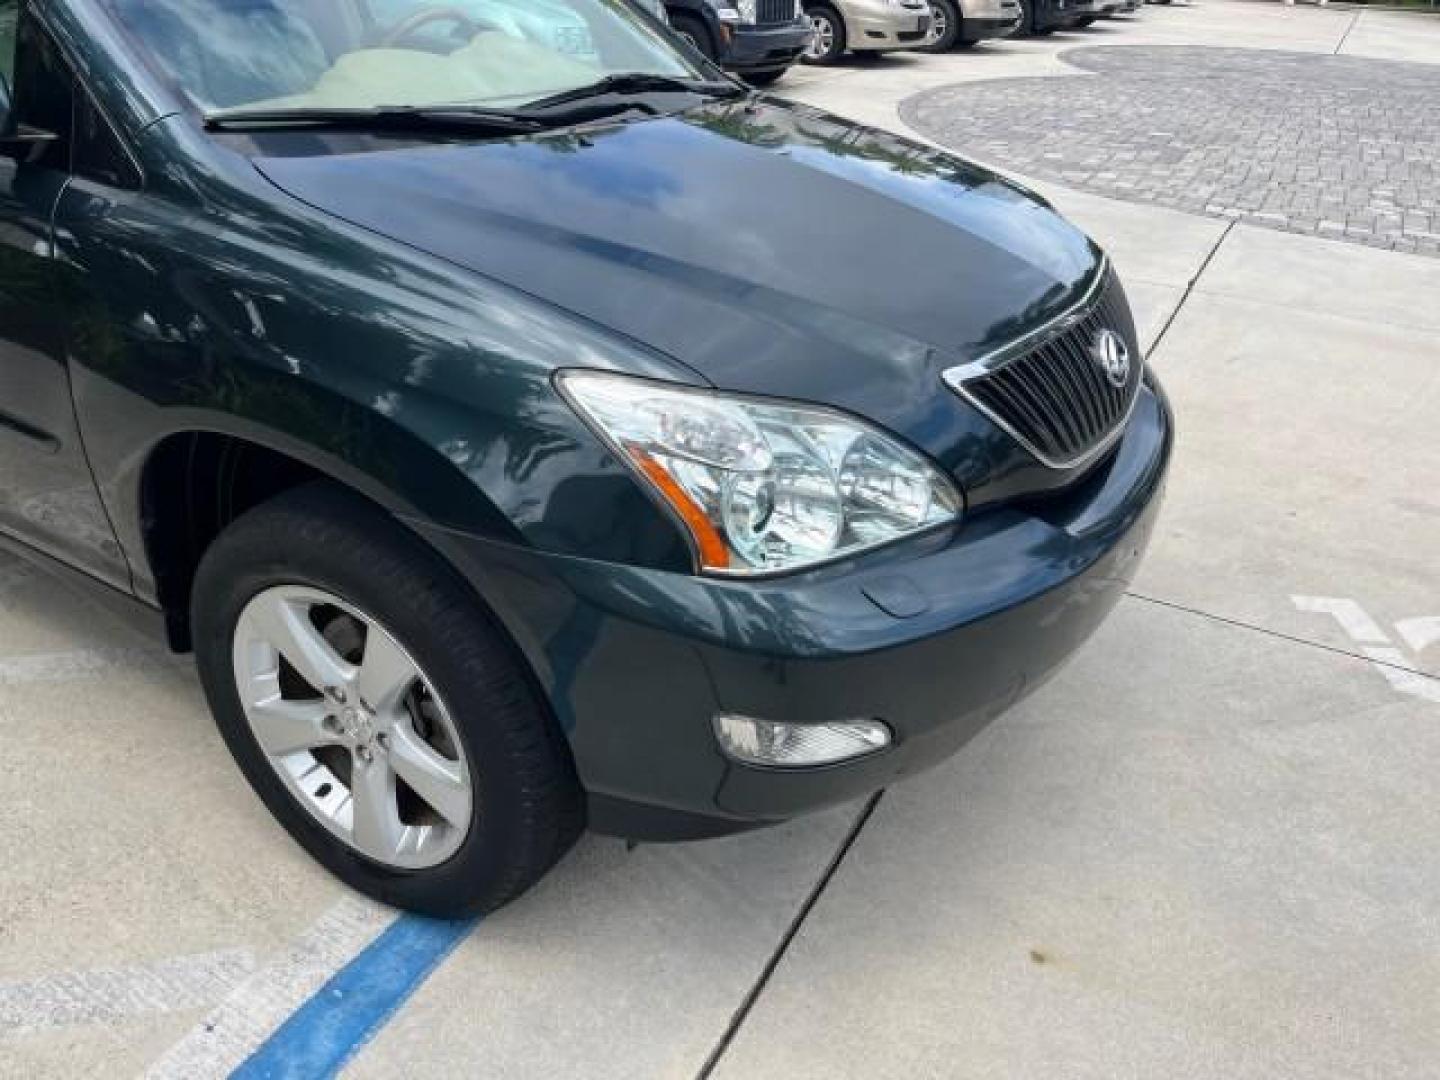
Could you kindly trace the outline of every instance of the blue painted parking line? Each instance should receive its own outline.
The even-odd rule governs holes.
[[[476,925],[476,920],[447,921],[402,915],[300,1007],[232,1073],[232,1080],[308,1080],[335,1075],[385,1024],[437,966]]]

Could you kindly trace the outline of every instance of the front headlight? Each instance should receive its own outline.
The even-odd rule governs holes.
[[[957,519],[963,505],[957,489],[944,474],[890,435],[858,419],[820,407],[678,387],[616,374],[573,371],[562,374],[557,382],[567,399],[687,527],[704,571],[738,574],[791,570],[849,554]]]

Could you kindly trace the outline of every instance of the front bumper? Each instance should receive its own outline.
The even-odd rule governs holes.
[[[1062,29],[1073,27],[1079,19],[1099,13],[1095,0],[1053,0],[1053,2],[1037,6],[1035,10],[1035,21],[1038,29]]]
[[[908,9],[852,12],[848,10],[845,17],[848,50],[853,51],[890,51],[920,47],[926,42],[930,27],[930,16],[927,8],[919,11]]]
[[[722,60],[724,68],[738,72],[772,71],[789,67],[798,61],[809,44],[812,32],[808,22],[802,21],[777,27],[736,26],[729,48]]]
[[[796,575],[753,581],[718,580],[543,554],[417,524],[485,596],[526,657],[570,743],[589,798],[592,828],[640,839],[673,839],[733,832],[865,795],[952,755],[995,716],[1043,683],[1094,631],[1123,593],[1146,546],[1157,512],[1172,441],[1170,411],[1157,384],[1143,389],[1125,434],[1110,459],[1079,484],[1033,505],[978,512],[957,530],[920,537],[844,563]],[[882,719],[895,733],[892,747],[873,756],[813,770],[776,770],[737,764],[721,754],[711,727],[717,711],[802,723],[861,717]]]
[[[1021,20],[1017,13],[995,17],[963,17],[958,39],[965,42],[977,42],[990,39],[1008,37],[1018,29]]]

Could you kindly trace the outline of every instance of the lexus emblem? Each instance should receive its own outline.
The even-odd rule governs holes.
[[[1123,388],[1128,382],[1131,371],[1131,361],[1128,348],[1123,338],[1115,330],[1103,329],[1098,334],[1091,351],[1092,357],[1114,387]]]

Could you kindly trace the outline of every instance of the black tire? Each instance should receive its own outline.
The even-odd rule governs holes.
[[[492,911],[523,893],[564,856],[584,827],[584,801],[569,750],[515,646],[464,581],[405,528],[366,502],[328,484],[308,484],[248,511],[224,530],[205,553],[194,582],[192,612],[195,651],[202,684],[221,733],[246,778],[279,822],[314,858],[347,884],[386,903],[432,915],[451,917]],[[371,615],[413,657],[448,707],[475,780],[470,827],[455,853],[429,869],[406,871],[370,860],[325,828],[288,790],[253,735],[236,687],[231,645],[240,613],[257,593],[276,585],[308,586],[331,593]]]
[[[786,74],[788,68],[756,72],[747,72],[742,75],[743,79],[749,84],[756,87],[767,87],[774,84]]]
[[[938,23],[943,19],[945,30],[938,38],[922,47],[919,51],[935,54],[949,52],[957,46],[961,31],[963,18],[956,0],[929,0],[932,21]]]
[[[1023,37],[1034,36],[1036,32],[1036,18],[1032,0],[1019,0],[1021,13],[1019,23],[1014,35],[1016,37]]]
[[[1086,28],[1091,26],[1098,21],[1099,16],[1086,16],[1077,20],[1073,25],[1076,28]]]
[[[825,3],[806,3],[805,8],[806,15],[813,21],[828,20],[833,30],[830,47],[823,52],[806,55],[804,62],[823,66],[836,64],[844,55],[848,47],[844,20],[836,9]]]
[[[680,13],[670,15],[671,28],[683,38],[690,42],[699,52],[712,61],[717,59],[717,47],[704,23],[696,17]]]

